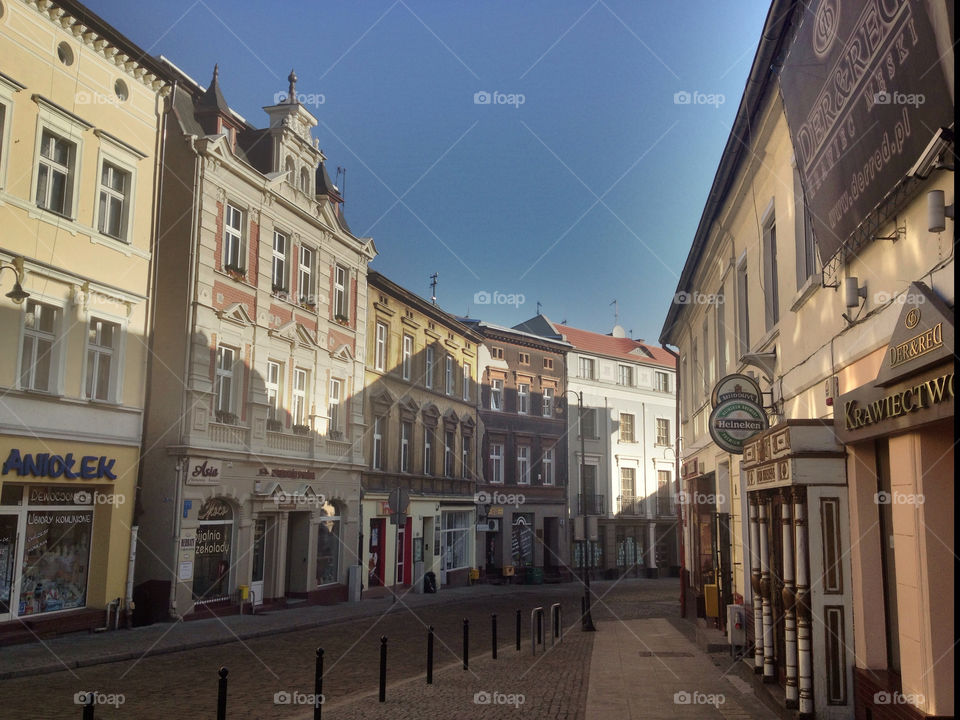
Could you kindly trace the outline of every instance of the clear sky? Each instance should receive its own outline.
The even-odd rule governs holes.
[[[295,67],[301,100],[320,122],[315,131],[333,177],[338,166],[346,167],[345,214],[357,236],[373,236],[379,255],[370,266],[421,296],[430,297],[429,275],[439,272],[438,303],[448,311],[511,326],[535,314],[538,300],[548,318],[598,332],[611,331],[617,299],[620,322],[634,337],[656,342],[743,91],[769,4],[768,0],[605,0],[574,2],[567,0],[365,0],[361,2],[241,2],[233,0],[170,0],[154,3],[125,0],[87,0],[91,8],[153,55],[163,54],[202,85],[207,85],[216,62],[227,103],[255,126],[267,124],[262,108],[286,89],[289,70]]]

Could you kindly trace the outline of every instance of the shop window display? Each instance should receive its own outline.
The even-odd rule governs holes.
[[[219,499],[210,499],[202,506],[198,517],[200,524],[197,530],[193,586],[193,594],[198,602],[209,602],[227,599],[229,595],[229,582],[233,528],[233,510],[227,502]]]
[[[45,510],[27,512],[21,586],[18,615],[22,616],[85,607],[93,515],[92,510]]]

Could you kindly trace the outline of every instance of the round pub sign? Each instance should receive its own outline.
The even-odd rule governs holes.
[[[761,389],[754,379],[746,375],[740,374],[732,374],[724,377],[715,384],[711,397],[712,407],[716,408],[721,403],[727,400],[734,399],[747,401],[759,406],[763,406]]]
[[[769,428],[769,422],[766,414],[761,406],[748,400],[741,400],[733,398],[720,401],[710,416],[708,426],[712,438],[723,450],[735,454],[742,454],[745,441],[755,434]]]

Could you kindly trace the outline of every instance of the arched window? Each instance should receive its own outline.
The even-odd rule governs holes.
[[[293,158],[288,156],[285,162],[284,169],[287,175],[286,180],[292,184],[295,182],[295,167],[294,163]]]
[[[193,588],[193,595],[198,604],[227,599],[230,592],[229,581],[232,553],[234,514],[231,505],[223,499],[211,498],[204,503],[198,514],[199,524],[196,537]]]
[[[310,176],[309,172],[306,168],[302,168],[300,176],[300,188],[303,193],[310,195]]]

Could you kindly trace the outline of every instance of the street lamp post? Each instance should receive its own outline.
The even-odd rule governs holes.
[[[587,505],[584,499],[583,488],[583,482],[585,466],[585,440],[582,426],[583,414],[583,404],[582,391],[568,390],[564,393],[575,393],[578,403],[578,431],[580,435],[581,450],[580,454],[579,481],[578,485],[579,489],[578,497],[581,505],[580,510],[583,520],[584,539],[582,548],[580,568],[585,587],[585,613],[583,619],[583,630],[591,632],[596,630],[592,619],[589,563],[587,563],[587,552],[592,549],[588,537],[588,520]]]

